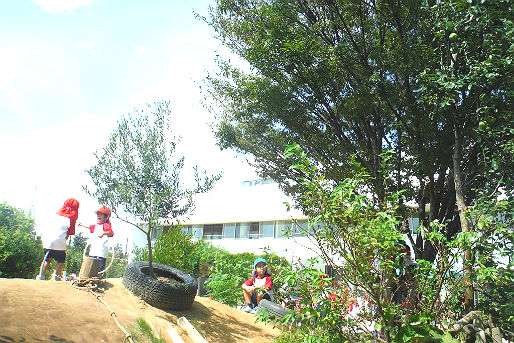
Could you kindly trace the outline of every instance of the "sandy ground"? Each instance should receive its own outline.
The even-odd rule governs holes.
[[[0,279],[0,342],[124,342],[125,336],[115,323],[108,309],[92,293],[72,287],[69,283],[18,279]],[[134,327],[138,318],[144,319],[153,329],[158,334],[168,342],[172,342],[165,330],[171,326],[177,329],[186,343],[192,343],[188,336],[176,324],[178,318],[184,316],[190,321],[208,342],[232,343],[239,342],[271,342],[280,333],[270,325],[255,322],[255,316],[205,298],[197,297],[191,309],[186,311],[165,311],[152,307],[135,296],[123,286],[120,279],[106,279],[105,289],[101,294],[103,300],[107,303],[123,326],[129,330]]]

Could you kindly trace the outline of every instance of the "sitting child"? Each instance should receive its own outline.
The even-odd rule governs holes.
[[[273,281],[266,267],[267,263],[264,258],[259,257],[254,262],[254,268],[252,277],[242,284],[243,295],[246,306],[243,310],[246,312],[253,312],[263,298],[271,301]]]

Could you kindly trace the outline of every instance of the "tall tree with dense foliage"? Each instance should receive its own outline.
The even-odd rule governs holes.
[[[464,256],[464,284],[468,285],[465,298],[467,311],[473,308],[473,283],[480,285],[486,278],[491,286],[509,282],[509,266],[500,266],[498,259],[484,257],[512,253],[512,233],[504,229],[512,220],[512,206],[496,205],[499,195],[507,198],[507,204],[513,204],[514,146],[514,117],[512,113],[512,6],[509,0],[466,1],[462,0],[413,2],[352,0],[273,0],[263,1],[218,0],[207,21],[215,30],[220,40],[247,63],[237,65],[220,60],[220,74],[207,77],[208,89],[217,106],[218,116],[215,131],[221,148],[233,148],[255,156],[255,165],[261,174],[276,179],[284,190],[296,197],[305,210],[312,211],[302,199],[302,194],[310,192],[297,168],[289,168],[291,161],[283,152],[284,146],[292,140],[299,144],[312,164],[320,170],[326,183],[335,185],[361,172],[371,177],[361,178],[357,192],[374,196],[375,205],[386,210],[390,195],[401,190],[395,213],[398,231],[402,231],[401,218],[408,216],[405,202],[416,202],[422,224],[415,239],[407,232],[419,261],[433,263],[453,239],[467,247]],[[487,207],[502,208],[502,222],[476,225],[493,216]],[[492,245],[493,237],[502,237],[506,244]],[[478,272],[477,264],[485,266],[490,275]],[[439,256],[439,263],[448,256]]]
[[[514,200],[512,177],[514,173],[514,116],[512,112],[512,43],[514,36],[514,27],[512,23],[513,12],[510,0],[472,2],[462,1],[447,1],[434,3],[425,22],[427,37],[423,43],[426,47],[426,54],[430,56],[420,76],[420,101],[429,109],[429,113],[435,122],[444,127],[452,134],[452,163],[450,168],[455,190],[455,200],[462,232],[470,232],[476,229],[473,224],[478,219],[470,217],[468,206],[472,205],[484,194],[496,194],[495,189],[501,188],[506,190],[510,201]],[[466,279],[470,286],[466,296],[468,309],[471,309],[473,302],[473,291],[471,287],[472,261],[472,253],[469,248],[465,254]]]
[[[219,109],[216,133],[221,148],[234,148],[255,156],[255,164],[260,173],[275,178],[286,192],[298,196],[302,192],[297,171],[289,169],[289,162],[282,152],[285,145],[293,139],[305,150],[310,159],[322,167],[327,178],[337,182],[355,173],[353,158],[371,176],[362,191],[372,193],[380,201],[393,191],[403,190],[403,196],[399,200],[399,214],[406,217],[405,200],[419,203],[419,216],[426,229],[434,220],[448,222],[445,234],[452,237],[467,225],[456,209],[471,202],[493,163],[482,163],[490,157],[480,158],[488,150],[494,150],[498,167],[489,182],[496,183],[513,171],[511,119],[508,95],[512,22],[508,19],[511,13],[507,1],[470,1],[424,2],[301,0],[250,1],[218,0],[208,21],[216,31],[219,39],[248,64],[239,68],[226,61],[220,61],[220,74],[207,77],[208,88]],[[433,261],[437,251],[421,232],[415,242],[416,256]],[[463,51],[455,64],[451,60],[458,37],[453,28],[466,32],[470,40],[458,45]],[[388,161],[392,168],[383,169],[384,151],[392,151],[395,158]],[[493,122],[498,136],[481,129]],[[484,112],[497,114],[498,118],[492,118]],[[475,13],[471,21],[468,13]],[[427,203],[430,210],[425,213]]]
[[[0,277],[7,278],[33,278],[37,272],[40,261],[43,255],[43,250],[40,238],[36,236],[34,229],[34,220],[30,214],[27,214],[22,210],[4,203],[0,204]]]
[[[181,180],[183,176],[184,157],[175,156],[176,142],[170,126],[171,110],[169,102],[156,102],[143,110],[137,110],[120,120],[117,127],[110,135],[108,144],[100,153],[96,153],[97,163],[86,171],[91,178],[95,188],[91,192],[87,187],[83,188],[101,203],[109,207],[117,218],[136,227],[146,235],[149,255],[150,272],[153,276],[152,253],[152,236],[158,220],[177,221],[194,209],[193,195],[208,191],[220,177],[204,175],[200,177],[197,167],[194,167],[194,176],[195,186],[191,189],[185,188]]]

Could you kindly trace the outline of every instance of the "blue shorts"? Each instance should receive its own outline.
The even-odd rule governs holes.
[[[255,292],[252,292],[251,297],[252,306],[255,307],[257,307],[258,306],[257,301],[257,296],[258,292],[257,291],[253,291]],[[269,294],[268,293],[264,293],[263,298],[261,299],[265,299],[271,301],[271,298]]]
[[[44,249],[45,256],[48,251],[47,261],[51,258],[55,259],[58,263],[64,263],[66,259],[66,252],[61,250]]]
[[[102,257],[95,256],[91,256],[89,257],[94,258],[100,260],[100,264],[99,271],[103,271],[105,268],[106,262],[106,258]]]

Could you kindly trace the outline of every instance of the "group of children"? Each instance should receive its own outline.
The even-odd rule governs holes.
[[[61,280],[61,274],[66,258],[66,243],[69,237],[75,234],[75,230],[77,225],[88,229],[94,239],[91,240],[91,244],[89,256],[100,260],[100,272],[104,271],[108,253],[108,239],[114,235],[110,221],[111,212],[109,208],[103,206],[96,211],[97,217],[97,224],[87,226],[77,223],[78,217],[79,202],[75,198],[70,198],[65,201],[63,205],[56,213],[58,215],[55,219],[54,226],[48,229],[43,236],[44,258],[41,265],[40,271],[36,279],[39,280],[46,280],[46,271],[50,263],[54,260],[56,261],[55,269],[50,279],[56,281]]]

